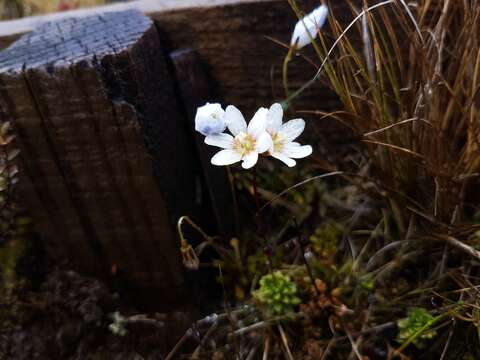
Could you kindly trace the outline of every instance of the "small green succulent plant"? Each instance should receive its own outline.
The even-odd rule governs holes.
[[[397,340],[399,343],[403,343],[413,337],[412,343],[418,348],[421,349],[426,346],[426,341],[433,338],[437,335],[436,331],[431,329],[428,325],[433,323],[434,317],[423,308],[414,308],[409,311],[407,318],[398,320],[397,324],[399,329]]]
[[[300,299],[297,295],[297,285],[291,280],[289,276],[284,274],[280,271],[273,272],[275,273],[264,275],[260,280],[260,288],[253,293],[255,299],[264,307],[267,314],[271,316],[290,314],[294,312],[294,307],[300,303]]]

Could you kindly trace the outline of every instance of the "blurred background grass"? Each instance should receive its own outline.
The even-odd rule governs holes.
[[[129,0],[0,0],[0,20],[5,20],[23,17],[61,11],[66,11],[83,7],[97,6],[117,2],[124,2]]]

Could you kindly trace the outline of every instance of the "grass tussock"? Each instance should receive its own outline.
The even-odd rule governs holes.
[[[349,4],[355,19],[347,33],[334,16],[330,17],[330,35],[320,34],[321,40],[314,45],[321,64],[316,77],[326,77],[330,87],[340,98],[343,110],[328,115],[348,126],[363,144],[375,179],[400,208],[406,225],[413,211],[426,220],[449,227],[471,219],[476,210],[469,196],[479,174],[479,143],[480,29],[480,8],[476,1],[420,1],[406,11],[403,1],[385,1],[382,6],[358,8]],[[361,40],[362,46],[350,41],[351,36]]]

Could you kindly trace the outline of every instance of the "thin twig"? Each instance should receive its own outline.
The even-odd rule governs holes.
[[[337,338],[336,337],[332,337],[334,338],[330,339],[322,355],[322,358],[319,360],[325,360],[330,352],[337,342]]]
[[[265,336],[264,343],[264,350],[262,358],[262,360],[268,360],[269,351],[270,347],[270,334],[268,334]]]
[[[441,356],[439,360],[444,360],[446,355],[447,355],[448,350],[454,331],[455,325],[455,321],[454,321],[452,326],[449,332],[449,334],[444,348],[442,352]]]
[[[211,327],[210,327],[202,338],[200,342],[194,352],[192,356],[192,358],[198,358],[198,357],[200,354],[201,349],[203,348],[210,336],[216,330],[218,326],[218,320],[219,319],[215,320]]]
[[[258,345],[254,347],[250,350],[250,351],[246,359],[247,360],[253,360],[256,354],[258,349]]]
[[[294,359],[288,344],[288,340],[286,335],[281,324],[278,324],[278,328],[281,336],[282,342],[285,348],[285,350],[287,354],[288,360],[294,360]]]
[[[232,331],[235,331],[235,323],[234,319],[232,315],[232,311],[228,302],[228,299],[223,278],[223,274],[221,265],[218,265],[219,275],[220,281],[222,288],[223,297],[225,309],[227,314],[227,319],[228,319],[232,329]],[[240,346],[236,338],[233,339],[233,340],[237,356],[240,354]]]
[[[361,331],[353,332],[349,333],[352,337],[356,337],[370,334],[375,333],[379,333],[392,328],[396,326],[396,322],[390,322],[383,324],[367,329]],[[340,337],[335,337],[329,340],[328,343],[334,342],[335,343],[331,345],[333,345],[340,342],[348,340],[348,336],[342,336]]]
[[[459,240],[453,237],[448,235],[438,234],[437,236],[441,239],[446,241],[446,242],[460,250],[461,250],[480,260],[480,251],[479,251]]]
[[[231,335],[232,336],[236,336],[244,334],[248,332],[262,328],[265,328],[276,322],[287,319],[293,320],[294,319],[301,318],[304,316],[304,312],[299,312],[294,314],[290,314],[286,316],[282,316],[274,317],[270,319],[258,322],[234,331]]]
[[[188,329],[185,333],[175,345],[174,347],[168,354],[165,358],[165,360],[169,360],[173,359],[175,355],[180,348],[190,336],[191,332],[191,329]]]
[[[362,360],[362,357],[359,351],[354,339],[349,331],[345,330],[348,338],[351,344],[352,350],[356,356],[359,360]]]

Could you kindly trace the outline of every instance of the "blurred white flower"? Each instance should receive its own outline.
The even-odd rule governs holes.
[[[205,138],[205,143],[209,145],[216,146],[223,149],[212,157],[211,163],[218,166],[227,165],[242,161],[242,167],[248,169],[254,166],[258,159],[258,155],[270,149],[272,145],[272,140],[270,136],[266,131],[268,110],[265,108],[260,108],[255,114],[248,125],[240,111],[234,106],[231,105],[226,108],[225,115],[227,126],[233,136],[223,133],[210,135]]]
[[[212,104],[208,103],[203,106],[198,108],[195,118],[195,130],[206,136],[214,134],[222,133],[226,129],[225,112],[222,108],[220,104],[216,103]]]
[[[321,5],[310,13],[301,19],[297,22],[291,39],[291,46],[299,49],[311,43],[312,40],[315,39],[318,34],[318,31],[324,24],[328,15],[328,6],[324,5]]]
[[[272,145],[269,151],[271,156],[283,162],[290,167],[297,165],[295,159],[303,158],[309,156],[312,152],[312,147],[309,145],[301,145],[296,142],[292,142],[304,131],[305,125],[305,121],[302,119],[294,119],[282,124],[283,112],[282,106],[276,102],[270,108],[267,114],[267,131],[270,135],[272,140]]]

